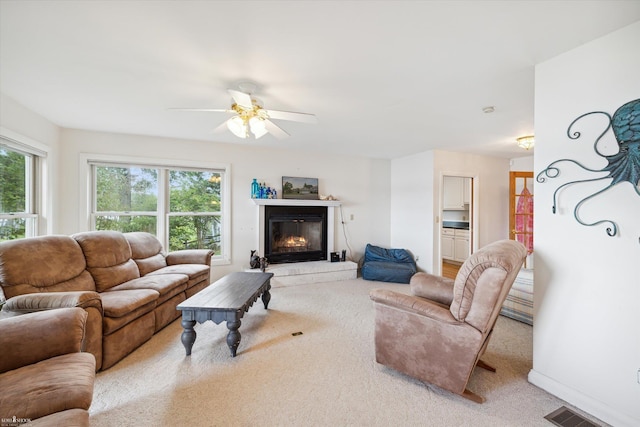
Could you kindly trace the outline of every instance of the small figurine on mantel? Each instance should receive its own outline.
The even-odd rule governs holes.
[[[327,196],[321,195],[320,196],[320,200],[335,201],[339,200],[331,194]]]

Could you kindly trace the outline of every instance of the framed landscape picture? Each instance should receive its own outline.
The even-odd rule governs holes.
[[[318,186],[318,178],[289,177],[283,176],[282,179],[282,199],[304,199],[315,200],[319,199]]]

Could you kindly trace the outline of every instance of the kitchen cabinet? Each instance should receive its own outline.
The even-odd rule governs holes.
[[[460,262],[464,262],[470,255],[470,234],[469,230],[447,228],[443,228],[441,236],[441,257],[444,259]]]
[[[441,247],[441,254],[442,258],[452,260],[454,259],[454,251],[455,229],[442,228]]]
[[[471,201],[471,185],[472,179],[470,178],[463,178],[463,204],[468,205],[470,205]]]
[[[467,210],[471,200],[471,178],[452,176],[443,176],[443,210]]]
[[[454,260],[456,261],[463,262],[469,257],[470,253],[470,247],[469,230],[461,230],[455,229],[454,248]]]

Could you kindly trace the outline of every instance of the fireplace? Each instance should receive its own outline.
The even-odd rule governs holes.
[[[273,264],[296,262],[327,260],[327,206],[265,206],[264,219],[264,256]]]

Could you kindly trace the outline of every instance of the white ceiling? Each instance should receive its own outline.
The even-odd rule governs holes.
[[[517,158],[528,153],[515,147],[515,137],[533,133],[534,65],[639,20],[640,1],[162,1],[0,1],[0,91],[61,127],[218,142],[366,155],[378,158],[395,158],[435,148]],[[228,118],[227,114],[171,111],[169,107],[228,108],[232,100],[226,91],[244,80],[257,84],[256,96],[262,100],[266,108],[317,114],[317,125],[280,121],[276,122],[293,136],[279,141],[269,134],[258,140],[240,140],[228,132],[212,133],[213,129]],[[493,114],[482,113],[484,106],[496,106]]]

